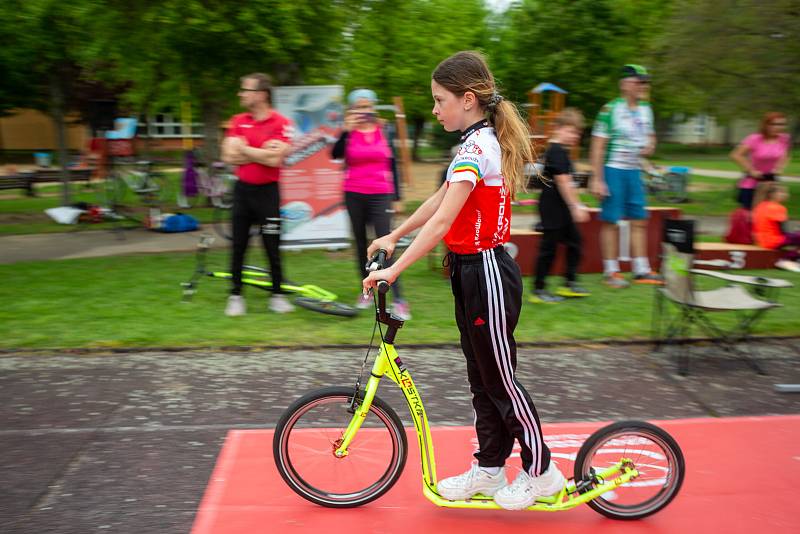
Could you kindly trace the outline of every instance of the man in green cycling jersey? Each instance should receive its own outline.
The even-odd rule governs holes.
[[[593,175],[590,184],[590,191],[601,200],[601,214],[602,228],[600,237],[604,268],[604,283],[615,288],[629,287],[629,282],[620,275],[617,222],[623,218],[629,219],[631,228],[632,266],[634,283],[661,284],[661,278],[651,270],[647,254],[647,212],[645,208],[645,189],[642,181],[640,158],[651,155],[654,151],[656,142],[652,109],[646,100],[649,89],[650,77],[645,68],[639,65],[629,64],[623,67],[619,84],[621,96],[608,103],[601,109],[593,128],[590,155]]]

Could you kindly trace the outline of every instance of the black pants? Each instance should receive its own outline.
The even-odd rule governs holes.
[[[232,232],[233,236],[231,264],[232,282],[231,294],[240,295],[242,290],[242,268],[250,236],[250,227],[255,224],[259,225],[261,239],[269,262],[273,293],[283,293],[281,287],[283,279],[279,247],[281,230],[279,186],[277,182],[261,185],[254,185],[241,182],[235,183],[232,213]]]
[[[556,229],[544,229],[540,243],[539,252],[535,268],[535,289],[541,290],[545,288],[545,280],[549,273],[556,256],[558,244],[562,243],[567,247],[566,254],[566,268],[564,276],[567,282],[574,282],[576,278],[577,267],[581,258],[581,235],[574,222],[570,221],[567,225]]]
[[[391,229],[393,210],[392,204],[393,200],[393,194],[366,194],[351,192],[345,192],[345,203],[351,223],[353,233],[356,246],[356,260],[357,268],[362,280],[367,276],[366,266],[368,243],[367,231],[370,224],[373,228],[375,237],[381,237],[390,233]],[[393,294],[395,299],[400,299],[400,289],[399,278],[392,285]],[[391,265],[390,259],[386,266]]]
[[[455,298],[455,314],[461,337],[461,344],[466,360],[479,447],[475,455],[481,467],[502,467],[511,453],[515,438],[520,442],[523,468],[533,476],[537,476],[547,469],[550,461],[550,451],[543,439],[538,415],[529,394],[515,378],[516,360],[516,347],[513,335],[521,310],[522,282],[519,267],[501,246],[475,255],[449,255],[452,290]]]

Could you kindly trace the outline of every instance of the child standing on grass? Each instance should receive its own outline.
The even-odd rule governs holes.
[[[581,256],[582,237],[575,223],[588,222],[589,216],[585,206],[581,203],[572,178],[573,169],[568,150],[579,141],[584,122],[582,114],[574,108],[566,108],[555,118],[555,129],[544,157],[544,187],[538,203],[543,233],[540,243],[538,258],[535,266],[534,289],[528,300],[533,303],[552,303],[560,301],[567,297],[584,297],[590,294],[577,283],[577,269]],[[546,278],[549,274],[559,243],[563,243],[567,247],[565,279],[565,284],[557,290],[555,295],[546,290]]]
[[[445,130],[463,132],[459,149],[448,170],[446,183],[394,232],[373,241],[368,250],[368,256],[383,248],[391,256],[399,239],[422,226],[421,231],[400,258],[387,269],[370,273],[363,283],[365,292],[382,279],[392,284],[403,271],[428,252],[443,238],[450,251],[447,256],[455,305],[456,321],[461,334],[461,344],[466,360],[479,447],[472,467],[463,474],[440,480],[436,491],[449,501],[467,499],[478,493],[494,496],[497,503],[506,509],[522,509],[531,505],[537,497],[555,494],[563,488],[566,479],[550,459],[550,451],[544,442],[538,416],[530,396],[515,377],[516,353],[514,333],[522,305],[522,282],[519,268],[502,246],[509,240],[511,216],[510,200],[524,182],[523,165],[533,159],[527,128],[514,106],[499,94],[484,58],[477,52],[459,52],[440,63],[433,72],[431,86],[434,103],[433,113]],[[523,470],[509,486],[506,480],[505,461],[511,454],[515,439],[520,443]]]

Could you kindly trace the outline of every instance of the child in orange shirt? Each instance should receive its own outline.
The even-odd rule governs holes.
[[[764,248],[785,250],[783,257],[776,263],[776,267],[800,273],[800,265],[797,261],[800,256],[798,249],[800,245],[800,232],[790,232],[785,228],[788,217],[787,209],[784,204],[789,197],[788,189],[782,184],[774,182],[767,185],[763,191],[763,200],[757,204],[753,214],[753,233],[756,244]]]

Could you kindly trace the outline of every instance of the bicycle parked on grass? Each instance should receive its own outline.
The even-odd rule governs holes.
[[[361,388],[361,379],[369,354],[369,349],[355,386],[329,387],[309,392],[290,405],[279,420],[274,433],[273,452],[278,471],[290,488],[303,498],[323,506],[341,508],[358,506],[371,502],[385,493],[397,482],[404,468],[408,451],[406,434],[397,413],[376,394],[382,378],[387,377],[399,386],[407,402],[417,435],[421,456],[423,494],[437,506],[459,508],[500,509],[492,497],[479,494],[467,500],[450,501],[438,494],[434,449],[427,417],[420,394],[393,344],[404,321],[386,312],[386,295],[389,283],[380,282],[375,296],[376,328],[380,333],[381,345],[365,387]],[[683,454],[675,439],[657,426],[642,421],[623,421],[600,428],[584,442],[576,456],[573,477],[557,495],[539,498],[528,511],[564,511],[585,503],[600,514],[617,519],[637,519],[653,514],[668,505],[681,489],[685,467]],[[370,270],[383,268],[386,253],[382,250],[373,260]],[[380,325],[387,326],[385,335]]]
[[[184,177],[190,169],[194,174],[195,190],[187,191],[187,184],[183,183],[178,199],[178,207],[185,208],[213,207],[217,210],[228,210],[232,207],[233,199],[233,186],[238,178],[230,170],[228,165],[222,162],[215,162],[209,167],[196,163],[193,156],[187,156],[187,166],[184,170]]]
[[[359,310],[353,307],[337,301],[338,296],[334,293],[312,284],[299,285],[285,280],[280,287],[287,292],[298,295],[294,299],[294,303],[301,307],[309,310],[331,315],[350,317],[355,316]],[[199,280],[203,277],[208,277],[225,280],[230,280],[232,276],[231,272],[217,271],[209,271],[206,267],[206,254],[214,240],[212,236],[202,235],[198,244],[195,269],[190,280],[181,284],[183,288],[183,301],[188,302],[197,291]],[[242,273],[242,284],[252,286],[267,291],[272,291],[272,284],[269,271],[256,266],[244,265]]]
[[[156,212],[160,212],[176,206],[177,193],[173,183],[165,173],[153,170],[153,164],[149,161],[121,161],[117,160],[112,166],[102,185],[100,204],[106,207],[117,218],[131,219],[141,223]],[[146,211],[145,216],[140,219],[141,215],[136,213]]]
[[[650,161],[643,159],[641,163],[642,170],[646,178],[645,182],[648,193],[653,194],[659,201],[670,204],[687,202],[689,198],[688,191],[688,178],[691,171],[685,167],[669,167],[665,170],[661,167],[654,165]]]

